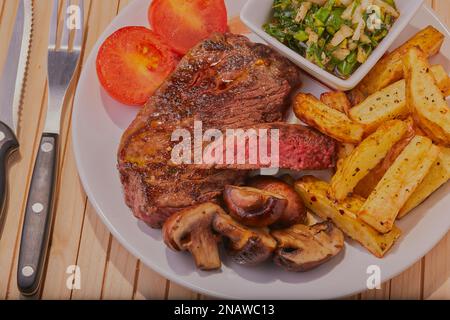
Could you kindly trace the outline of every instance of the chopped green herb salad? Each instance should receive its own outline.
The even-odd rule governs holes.
[[[349,78],[358,67],[365,62],[372,52],[385,37],[396,20],[400,15],[395,4],[395,0],[275,0],[273,6],[274,12],[272,20],[263,26],[265,31],[272,36],[310,61],[322,68],[344,79]]]

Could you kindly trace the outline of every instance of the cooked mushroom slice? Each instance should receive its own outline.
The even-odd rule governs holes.
[[[226,186],[224,193],[224,200],[229,210],[230,215],[236,220],[245,225],[252,227],[265,227],[270,225],[277,221],[282,215],[288,203],[282,196],[269,192],[253,188],[246,187]]]
[[[344,246],[344,234],[330,222],[324,222],[312,226],[298,225],[293,226],[289,229],[273,231],[272,234],[278,242],[278,246],[274,258],[275,263],[285,268],[290,271],[299,272],[304,272],[313,269],[326,262],[341,252]]]
[[[276,247],[276,240],[264,229],[251,229],[244,226],[228,215],[219,214],[215,216],[213,223],[213,229],[227,239],[226,243],[227,251],[236,263],[243,265],[255,265],[263,262],[270,258]]]
[[[306,208],[301,198],[291,185],[277,178],[264,176],[259,176],[250,180],[249,186],[279,195],[287,200],[288,202],[287,206],[282,215],[270,228],[280,229],[287,228],[296,224],[304,224],[306,220]]]
[[[202,270],[213,270],[221,268],[218,246],[219,236],[214,233],[212,227],[213,218],[218,214],[226,214],[219,206],[213,203],[206,203],[179,212],[171,216],[166,222],[163,227],[163,233],[164,241],[168,247],[176,251],[188,251],[193,255],[197,267]]]

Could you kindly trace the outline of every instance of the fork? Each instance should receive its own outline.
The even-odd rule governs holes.
[[[61,23],[62,33],[59,45],[57,40],[58,28],[58,0],[53,0],[53,4],[48,51],[48,106],[45,126],[38,149],[26,206],[19,256],[17,276],[18,287],[22,294],[29,296],[35,294],[39,289],[48,249],[55,204],[54,194],[58,179],[59,137],[62,111],[67,92],[79,64],[83,41],[83,24],[84,0],[79,0],[79,6],[71,5],[71,0],[61,1],[64,17],[63,23]],[[70,43],[71,33],[74,33],[72,47]],[[72,26],[78,28],[71,31]]]

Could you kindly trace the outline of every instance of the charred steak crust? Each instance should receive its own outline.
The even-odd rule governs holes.
[[[246,37],[232,34],[215,34],[191,50],[180,62],[176,70],[156,92],[123,135],[118,152],[118,167],[127,205],[131,208],[136,217],[144,221],[154,228],[160,228],[169,216],[180,209],[208,201],[214,201],[227,184],[243,184],[247,171],[207,169],[200,169],[189,166],[174,166],[168,165],[171,158],[171,151],[175,143],[171,142],[172,132],[179,127],[192,128],[194,121],[202,121],[204,130],[211,128],[240,128],[260,124],[280,121],[290,102],[293,89],[300,84],[300,70],[290,62],[265,45],[252,43]]]

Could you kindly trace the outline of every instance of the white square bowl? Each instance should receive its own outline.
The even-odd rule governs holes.
[[[248,0],[241,12],[241,20],[255,33],[264,40],[277,51],[288,58],[308,73],[333,89],[346,91],[354,88],[367,74],[375,65],[391,46],[395,40],[409,23],[423,4],[424,0],[396,0],[397,7],[400,12],[400,16],[396,21],[388,34],[372,53],[365,63],[360,66],[348,79],[344,80],[330,73],[309,61],[293,50],[289,48],[265,32],[262,26],[271,19],[273,12],[272,8],[274,0]]]

